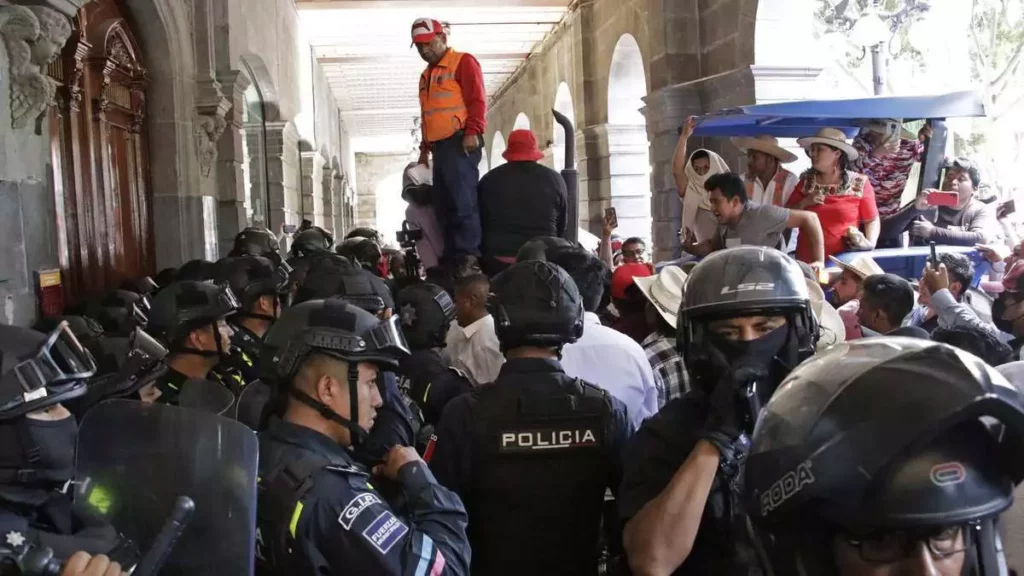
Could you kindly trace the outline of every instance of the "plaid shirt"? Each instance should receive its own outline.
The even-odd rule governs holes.
[[[655,331],[643,341],[642,346],[653,369],[658,390],[658,403],[660,408],[673,399],[680,397],[690,389],[689,378],[681,355],[676,349],[676,339],[672,337],[667,337]]]
[[[902,195],[915,162],[919,160],[924,149],[924,145],[920,140],[902,139],[896,152],[880,158],[871,157],[873,147],[862,137],[858,136],[853,142],[853,146],[858,150],[859,156],[857,160],[852,162],[850,169],[867,175],[874,189],[876,206],[880,216],[889,216],[900,209]]]

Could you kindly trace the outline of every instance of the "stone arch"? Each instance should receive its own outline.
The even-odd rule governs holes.
[[[505,138],[503,136],[500,130],[494,132],[490,149],[490,169],[492,170],[505,163],[505,161],[502,155],[506,148]]]
[[[513,128],[513,130],[518,130],[522,129],[529,130],[531,129],[531,125],[529,117],[523,112],[520,112],[516,117]]]
[[[553,109],[568,117],[576,129],[576,123],[573,100],[568,84],[562,81],[557,88]],[[565,168],[565,155],[566,135],[564,130],[557,122],[553,123],[552,150],[552,156],[554,168],[559,171]]]
[[[644,106],[643,99],[647,94],[647,84],[643,58],[637,40],[630,34],[626,33],[619,38],[613,51],[608,80],[608,124],[633,125],[646,123],[644,117],[640,110]]]
[[[618,232],[622,237],[636,236],[647,239],[649,244],[652,236],[652,215],[651,172],[646,120],[642,110],[645,105],[643,100],[647,95],[647,80],[643,57],[636,39],[627,32],[617,42],[610,62],[607,93],[607,122],[605,126],[608,150],[608,180],[607,197],[603,192],[600,196],[616,209],[619,225]],[[592,206],[590,212],[594,215],[596,206]]]
[[[147,61],[149,75],[146,108],[149,129],[147,137],[150,154],[150,173],[153,196],[154,228],[156,267],[179,266],[183,261],[206,255],[206,214],[215,219],[215,205],[195,193],[200,187],[200,173],[192,129],[195,107],[193,80],[196,76],[191,5],[179,0],[125,0],[143,54],[153,55]]]
[[[280,120],[279,95],[276,87],[265,63],[260,56],[247,52],[240,57],[241,62],[247,67],[260,93],[264,107],[265,121],[269,122]]]

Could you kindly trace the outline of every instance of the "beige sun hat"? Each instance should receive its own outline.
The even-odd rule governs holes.
[[[634,277],[633,281],[640,288],[644,295],[655,307],[659,313],[674,329],[677,325],[677,314],[681,303],[687,275],[679,266],[670,265],[663,268],[657,275],[645,277]]]
[[[834,307],[826,301],[824,292],[818,283],[811,279],[805,279],[809,294],[811,306],[819,324],[819,338],[815,349],[820,352],[831,346],[844,342],[846,337],[846,329],[842,318]]]
[[[834,128],[823,128],[818,131],[817,136],[805,137],[797,140],[798,145],[808,150],[812,144],[818,143],[826,145],[843,151],[847,156],[848,160],[852,161],[857,159],[859,155],[858,151],[852,145],[848,143],[845,135],[841,130]]]
[[[731,138],[732,143],[743,152],[750,150],[756,150],[772,156],[776,158],[782,163],[790,163],[797,160],[797,156],[791,152],[779,146],[777,138],[769,135],[761,135],[756,137],[735,137]]]
[[[833,256],[829,256],[830,260],[844,270],[848,270],[856,275],[862,280],[866,279],[869,276],[886,273],[871,257],[863,254],[859,254],[852,259],[848,264]]]
[[[916,140],[918,136],[905,128],[902,119],[874,119],[863,124],[863,129],[884,135],[895,133],[898,128],[901,139]]]

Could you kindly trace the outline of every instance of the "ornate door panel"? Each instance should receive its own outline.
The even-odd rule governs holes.
[[[66,276],[67,301],[73,303],[92,293],[116,287],[123,279],[153,273],[154,262],[148,167],[144,120],[146,72],[138,46],[117,0],[100,0],[86,5],[76,17],[75,31],[60,60],[50,67],[50,75],[62,85],[58,93],[58,105],[52,114],[51,133],[61,264]]]

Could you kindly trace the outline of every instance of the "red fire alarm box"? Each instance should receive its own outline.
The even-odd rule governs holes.
[[[37,293],[40,309],[40,313],[42,317],[50,317],[62,315],[64,307],[64,297],[63,293],[61,272],[58,268],[51,270],[42,270],[36,271],[36,279]]]

